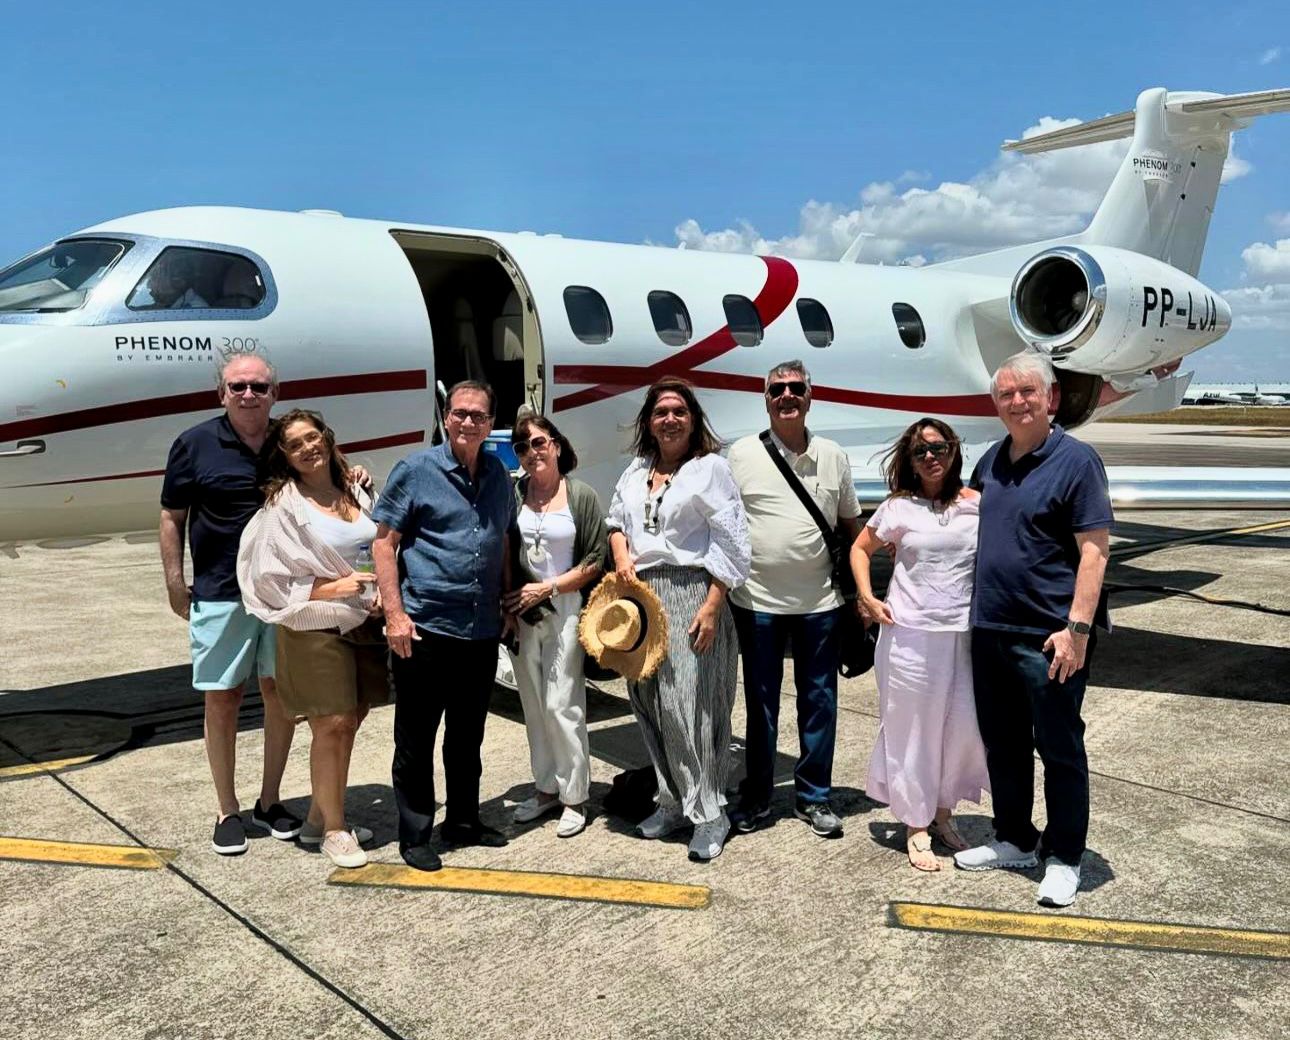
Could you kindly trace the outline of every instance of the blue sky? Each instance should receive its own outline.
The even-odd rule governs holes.
[[[1041,178],[1018,187],[997,146],[1047,117],[1087,119],[1126,109],[1145,86],[1236,92],[1290,86],[1290,7],[1283,2],[1136,4],[1092,2],[1053,14],[1032,3],[875,5],[727,3],[394,3],[98,4],[78,2],[6,5],[0,62],[6,146],[0,159],[0,257],[5,262],[72,230],[126,213],[172,205],[219,203],[290,209],[325,206],[353,215],[706,248],[769,248],[798,255],[837,255],[849,228],[879,226],[872,259],[936,258],[988,247],[1002,234],[1018,241],[1083,224],[1114,169],[1114,155],[1073,158],[1082,191],[1059,190]],[[1237,326],[1223,342],[1196,357],[1198,379],[1290,378],[1290,114],[1264,118],[1236,137],[1235,152],[1246,168],[1221,191],[1200,278],[1231,295]]]

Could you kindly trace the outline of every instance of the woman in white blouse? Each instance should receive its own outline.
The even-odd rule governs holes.
[[[737,640],[725,595],[749,576],[751,550],[746,519],[738,489],[691,385],[670,376],[650,386],[636,421],[635,457],[616,485],[609,513],[610,544],[615,569],[624,578],[637,577],[651,585],[662,601],[669,620],[668,657],[651,678],[627,683],[630,700],[658,777],[658,809],[636,828],[643,838],[660,838],[691,822],[695,825],[688,856],[698,862],[719,856],[729,829],[724,796],[737,668]]]
[[[875,671],[879,693],[880,724],[865,791],[872,797],[888,804],[894,816],[906,825],[907,853],[911,866],[924,872],[941,869],[930,844],[933,836],[954,852],[968,847],[953,824],[952,811],[959,800],[979,801],[988,784],[984,749],[977,724],[972,681],[969,610],[973,588],[980,495],[961,483],[962,456],[954,430],[938,419],[924,417],[910,426],[889,452],[884,468],[891,493],[869,520],[851,549],[851,562],[864,614],[883,625],[875,653]],[[870,575],[870,557],[884,547],[894,554],[894,566],[885,603],[874,596]]]
[[[365,828],[350,829],[345,822],[344,796],[355,733],[371,706],[388,701],[387,652],[379,621],[380,605],[372,573],[359,570],[363,562],[370,566],[370,544],[377,530],[369,515],[371,504],[336,445],[334,433],[316,413],[296,409],[272,422],[260,456],[266,502],[242,534],[237,563],[239,583],[247,612],[277,625],[276,669],[279,695],[288,713],[307,716],[312,733],[310,763],[313,801],[299,838],[302,844],[317,844],[338,867],[359,867],[368,861],[360,842],[372,838]]]

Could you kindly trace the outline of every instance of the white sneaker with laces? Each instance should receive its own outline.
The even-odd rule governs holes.
[[[1054,857],[1048,857],[1045,861],[1045,874],[1038,891],[1038,905],[1053,907],[1067,907],[1075,901],[1080,879],[1080,867],[1067,864]]]
[[[299,844],[307,846],[315,846],[320,844],[324,837],[321,824],[315,830],[306,819],[298,836]],[[362,845],[372,841],[374,835],[370,829],[359,825],[354,825],[350,829],[358,843]]]
[[[581,810],[572,806],[566,806],[563,810],[556,832],[559,838],[568,838],[576,835],[585,829],[587,821],[585,813]]]
[[[520,823],[532,822],[542,816],[559,808],[561,804],[558,796],[553,795],[543,799],[540,795],[535,795],[516,805],[513,812],[513,818],[515,822]]]
[[[717,819],[696,825],[693,836],[689,844],[689,857],[691,861],[704,862],[712,860],[721,854],[730,829],[730,822],[723,812]]]
[[[1027,869],[1037,866],[1038,860],[1034,851],[1026,852],[1010,842],[1002,841],[993,841],[988,844],[956,852],[953,858],[957,867],[970,871],[983,871],[997,869]]]
[[[655,812],[637,825],[636,831],[639,836],[648,839],[657,839],[673,833],[687,822],[679,807],[675,805],[667,805],[658,807]]]
[[[332,831],[326,835],[321,844],[322,852],[328,856],[336,866],[346,868],[357,868],[366,865],[368,861],[367,853],[360,847],[353,833],[346,831]]]

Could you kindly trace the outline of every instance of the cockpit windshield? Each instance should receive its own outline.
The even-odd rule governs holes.
[[[130,242],[95,239],[72,239],[60,242],[0,272],[0,312],[58,312],[74,310],[82,305],[92,289],[130,247]]]

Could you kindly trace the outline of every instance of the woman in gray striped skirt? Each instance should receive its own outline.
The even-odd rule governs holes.
[[[691,822],[695,827],[688,854],[693,861],[708,861],[721,853],[730,826],[724,808],[738,650],[733,621],[726,602],[727,592],[747,580],[751,552],[746,518],[736,484],[691,385],[670,376],[650,386],[636,421],[635,458],[616,484],[608,519],[615,570],[623,577],[636,576],[654,587],[670,620],[668,656],[653,676],[628,683],[629,697],[658,777],[658,809],[637,827],[642,838],[660,838]]]

